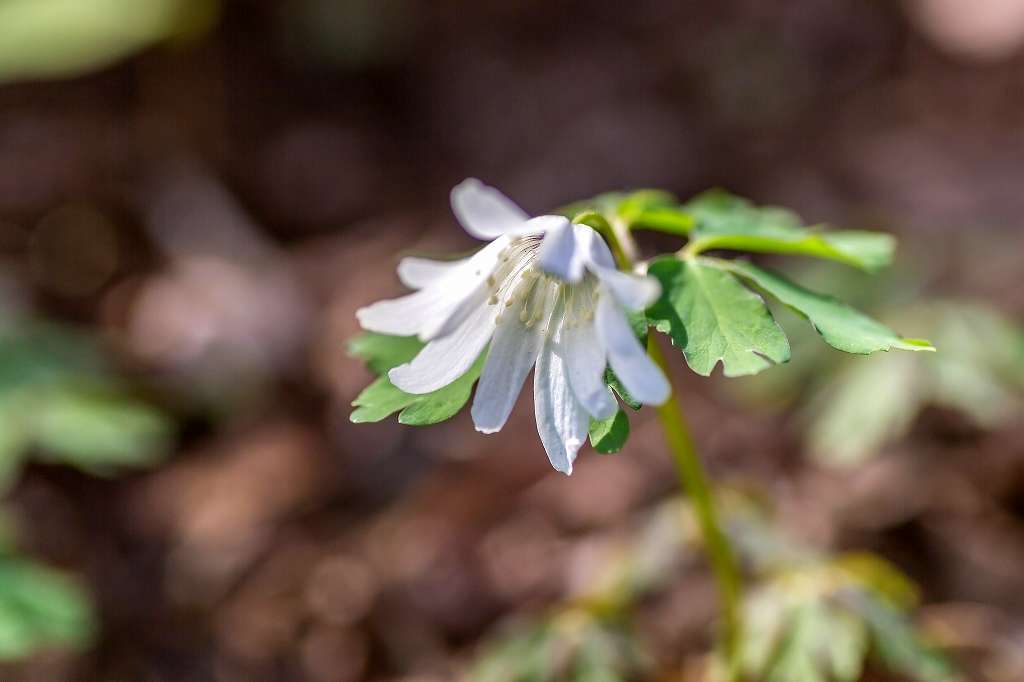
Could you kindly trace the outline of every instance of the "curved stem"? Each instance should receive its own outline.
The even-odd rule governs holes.
[[[722,614],[722,638],[729,680],[735,679],[738,673],[741,626],[740,609],[741,591],[741,574],[735,554],[724,531],[716,510],[711,485],[698,456],[691,434],[673,389],[668,401],[656,409],[669,446],[680,482],[691,499],[707,552],[719,595]],[[668,377],[667,362],[653,334],[648,340],[648,354]]]
[[[731,682],[738,679],[740,670],[741,621],[740,608],[742,588],[741,573],[736,556],[724,531],[716,509],[712,488],[696,450],[694,442],[673,388],[667,401],[656,409],[670,449],[681,486],[690,498],[695,512],[718,591],[722,616],[722,637],[726,677]],[[636,252],[628,227],[623,231],[610,230],[605,235],[622,270],[631,271],[634,264],[628,254]],[[648,336],[647,353],[666,376],[670,377],[666,360],[653,334]],[[619,244],[619,239],[629,241],[628,245]]]

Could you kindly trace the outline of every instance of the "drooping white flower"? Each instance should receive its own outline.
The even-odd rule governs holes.
[[[412,257],[403,259],[398,268],[399,279],[417,292],[403,297],[379,302],[356,311],[363,329],[393,335],[416,335],[427,344],[412,361],[389,371],[390,382],[407,393],[422,394],[442,388],[464,374],[490,344],[471,410],[477,431],[495,433],[505,424],[530,369],[534,367],[535,414],[540,437],[553,467],[567,474],[588,434],[589,418],[607,419],[618,407],[603,378],[609,364],[628,392],[642,404],[661,404],[669,397],[670,385],[635,336],[626,318],[626,310],[643,310],[661,293],[656,279],[618,272],[606,243],[593,229],[552,214],[531,218],[503,194],[473,178],[456,185],[451,194],[452,210],[467,232],[490,243],[474,255],[459,261],[437,261]]]

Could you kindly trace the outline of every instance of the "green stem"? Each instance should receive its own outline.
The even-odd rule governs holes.
[[[712,489],[697,452],[691,434],[673,389],[668,401],[655,409],[664,430],[680,482],[689,496],[697,518],[719,594],[722,616],[722,638],[729,680],[737,679],[739,667],[741,620],[740,615],[741,575],[736,556],[724,531],[716,509]],[[653,334],[648,339],[648,354],[668,377],[667,362]]]
[[[716,509],[712,488],[696,450],[694,442],[673,388],[667,401],[656,409],[670,449],[681,486],[691,500],[698,522],[718,591],[722,616],[722,638],[727,680],[733,682],[739,678],[740,670],[741,621],[740,606],[742,587],[740,568],[736,556],[724,531]],[[623,236],[611,230],[607,235],[621,270],[632,271],[634,265],[626,254],[635,252],[635,248],[625,248],[617,241],[621,238],[633,241],[628,229]],[[649,335],[647,347],[648,354],[666,376],[670,377],[667,362],[654,335]]]

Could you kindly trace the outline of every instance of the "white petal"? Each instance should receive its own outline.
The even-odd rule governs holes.
[[[537,257],[538,266],[543,270],[558,277],[563,280],[571,282],[578,282],[582,277],[584,271],[585,255],[577,242],[575,231],[572,224],[565,218],[551,216],[552,220],[546,230]]]
[[[381,301],[357,310],[356,315],[361,326],[369,331],[401,336],[409,336],[419,334],[424,327],[436,324],[437,319],[447,319],[453,308],[460,300],[443,288],[433,286],[403,297]]]
[[[453,212],[466,231],[474,237],[487,240],[493,239],[521,225],[528,220],[528,215],[513,202],[497,190],[484,184],[475,178],[469,178],[453,188],[450,198]]]
[[[442,331],[452,332],[472,311],[471,302],[467,304],[467,299],[479,298],[478,288],[486,285],[486,280],[496,266],[501,252],[508,244],[509,240],[501,236],[426,287],[412,294],[395,299],[384,300],[357,310],[357,318],[364,329],[381,333],[397,335],[418,335],[423,341],[430,341]]]
[[[400,281],[406,286],[412,289],[422,289],[454,271],[458,267],[467,263],[469,259],[465,259],[446,261],[435,260],[415,257],[405,257],[398,263],[397,273]]]
[[[653,277],[630,274],[613,269],[596,266],[589,267],[621,305],[630,310],[643,310],[655,302],[661,294],[661,287],[659,281]]]
[[[649,306],[660,296],[661,290],[660,283],[653,277],[620,272],[616,267],[609,247],[597,232],[585,226],[577,225],[577,242],[588,245],[585,254],[586,267],[604,283],[621,305],[632,310],[640,310]],[[586,232],[578,228],[584,228]]]
[[[540,353],[534,377],[534,397],[537,428],[551,464],[556,470],[568,475],[572,473],[573,462],[588,433],[589,416],[574,396],[569,384],[564,360],[555,350],[553,344],[547,343]]]
[[[513,309],[505,311],[496,328],[481,377],[479,381],[471,412],[476,429],[484,433],[492,433],[501,429],[510,414],[527,375],[535,363],[544,340],[547,318],[528,326],[521,322]]]
[[[576,233],[576,237],[579,242],[586,245],[585,249],[587,264],[614,270],[616,266],[613,256],[606,242],[597,232],[588,226],[578,224],[574,226]]]
[[[453,300],[451,307],[443,314],[435,317],[420,328],[419,334],[420,340],[429,341],[454,332],[489,296],[489,287],[487,280],[498,265],[500,254],[509,243],[509,239],[503,236],[496,239],[464,262],[466,263],[434,283],[430,288],[438,288],[446,291]]]
[[[623,311],[604,288],[600,293],[595,316],[595,324],[599,338],[607,353],[609,364],[623,385],[633,398],[644,404],[660,405],[668,399],[671,389],[668,382],[660,370],[648,356],[631,329]]]
[[[542,235],[564,223],[567,219],[563,216],[555,215],[542,215],[531,218],[513,231],[509,233],[511,235]]]
[[[462,297],[445,315],[439,316],[422,328],[419,334],[420,339],[427,342],[447,336],[455,332],[475,312],[481,307],[486,305],[489,295],[489,289],[485,283],[468,284],[462,285],[468,288],[468,294]]]
[[[448,385],[463,375],[471,367],[490,339],[494,331],[494,308],[484,302],[451,334],[431,341],[411,362],[394,368],[389,373],[389,378],[396,387],[408,393],[417,394],[429,393]]]
[[[598,420],[610,418],[617,411],[617,404],[606,385],[604,379],[606,364],[606,354],[598,339],[595,327],[591,323],[570,327],[564,326],[560,333],[558,351],[565,361],[568,380],[575,396],[590,415]]]

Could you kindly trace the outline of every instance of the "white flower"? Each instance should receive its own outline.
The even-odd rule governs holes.
[[[472,178],[456,186],[451,193],[452,210],[467,232],[490,243],[470,258],[448,262],[409,257],[400,262],[397,275],[416,293],[361,308],[356,314],[364,329],[392,335],[417,335],[427,345],[411,362],[392,369],[388,376],[394,385],[407,393],[424,394],[446,386],[466,372],[489,343],[490,347],[470,411],[477,431],[493,434],[504,426],[530,369],[534,366],[535,413],[540,436],[553,468],[567,474],[588,433],[589,418],[606,419],[614,414],[618,405],[604,382],[605,365],[610,365],[628,392],[642,404],[661,404],[669,397],[670,385],[634,335],[624,310],[642,310],[656,299],[661,291],[655,279],[617,271],[605,241],[591,228],[551,214],[532,218],[501,193]]]

